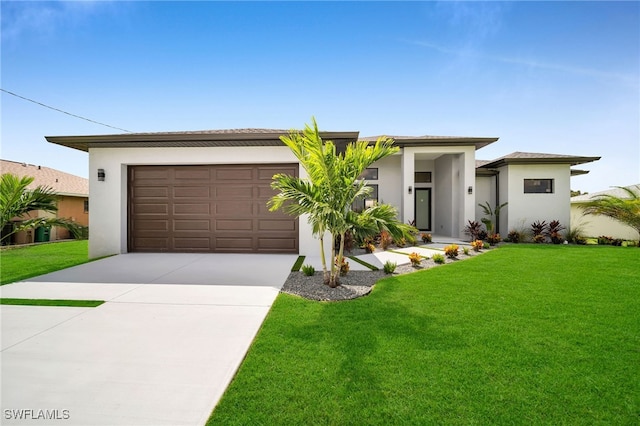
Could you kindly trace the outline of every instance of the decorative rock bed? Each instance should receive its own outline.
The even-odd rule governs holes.
[[[336,301],[349,300],[368,295],[377,281],[386,277],[391,277],[414,272],[438,266],[432,259],[424,260],[418,268],[414,267],[409,264],[398,265],[393,274],[385,274],[382,270],[374,271],[351,271],[345,276],[340,276],[340,285],[334,289],[323,283],[322,271],[318,271],[312,276],[307,276],[301,271],[295,272],[291,272],[281,290],[282,292],[302,297],[310,300],[323,301]],[[468,256],[463,254],[459,255],[457,260],[453,260],[447,258],[445,264],[452,263],[472,257],[481,253],[471,253]]]

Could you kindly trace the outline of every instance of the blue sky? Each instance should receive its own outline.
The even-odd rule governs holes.
[[[133,132],[244,128],[301,128],[315,115],[322,130],[359,130],[361,134],[496,136],[501,140],[477,152],[478,159],[493,159],[515,151],[602,156],[600,161],[582,166],[591,174],[572,178],[572,189],[593,192],[613,186],[640,183],[640,3],[636,2],[128,2],[2,2],[1,88],[75,114]],[[116,133],[120,131],[74,118],[1,93],[1,158],[43,165],[86,177],[88,173],[88,154],[47,143],[43,136]]]

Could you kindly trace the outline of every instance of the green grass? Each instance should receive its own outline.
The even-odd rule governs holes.
[[[619,247],[518,245],[502,247],[472,258],[444,266],[380,281],[368,297],[338,303],[314,302],[280,293],[246,358],[208,423],[229,425],[316,424],[344,425],[357,424],[546,424],[638,424],[640,416],[640,249]]]
[[[302,266],[305,259],[305,256],[299,256],[294,264],[291,269],[291,272],[298,272]]]
[[[4,249],[0,251],[0,284],[5,284],[52,272],[80,264],[88,262],[88,240],[73,241],[63,242]]]
[[[0,305],[13,305],[36,306],[45,306],[68,307],[96,307],[102,305],[105,301],[93,300],[74,300],[52,299],[27,299],[5,298],[0,298]]]

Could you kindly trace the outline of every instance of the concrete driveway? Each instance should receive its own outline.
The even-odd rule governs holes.
[[[202,425],[232,379],[296,259],[296,255],[176,254],[126,254],[108,258],[28,280],[0,287],[1,297],[10,298],[105,300],[106,304],[93,308],[2,306],[1,387],[2,424],[127,425]]]

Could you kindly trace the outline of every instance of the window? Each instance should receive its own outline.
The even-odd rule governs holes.
[[[554,188],[553,187],[554,179],[524,179],[524,193],[553,193]]]
[[[89,202],[88,200],[84,200],[84,213],[88,213],[89,211]]]
[[[371,207],[378,202],[378,185],[367,185],[371,188],[371,192],[368,198],[360,198],[356,199],[352,205],[352,209],[357,212],[361,212],[367,208]]]
[[[378,168],[368,168],[360,175],[359,179],[369,180],[377,180],[378,178]]]
[[[414,183],[431,183],[432,181],[432,173],[430,172],[415,172],[414,175]]]

